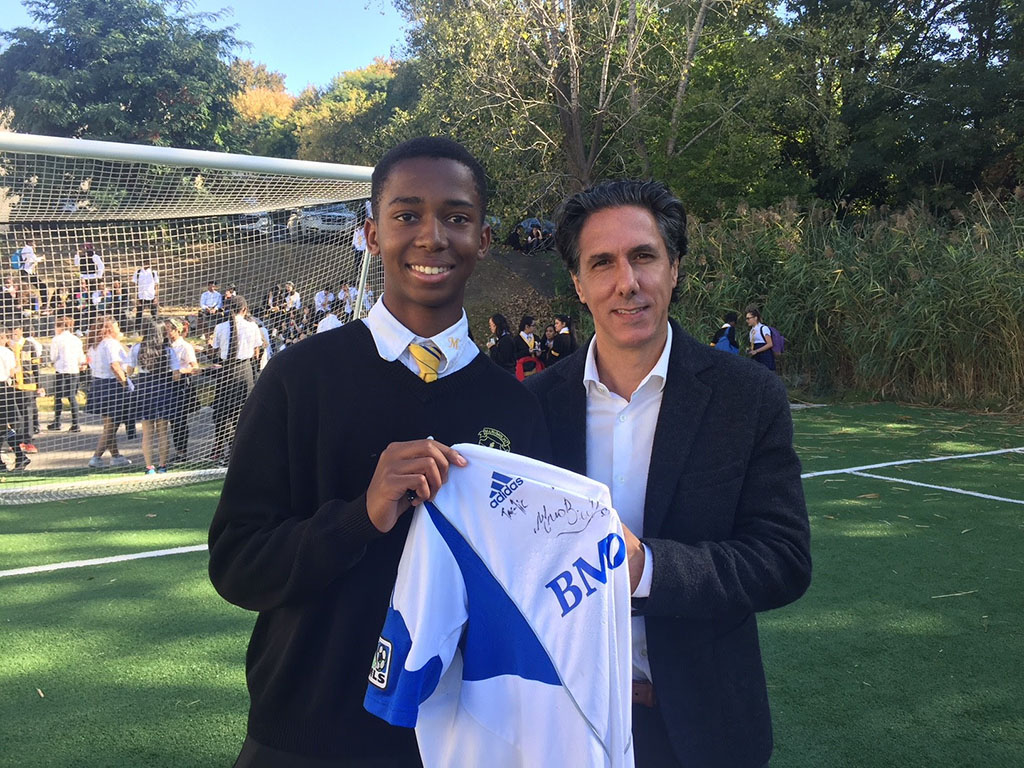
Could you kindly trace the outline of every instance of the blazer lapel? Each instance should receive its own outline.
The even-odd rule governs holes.
[[[643,536],[657,537],[667,514],[680,476],[689,464],[695,438],[711,395],[711,389],[694,375],[704,367],[696,360],[690,347],[696,344],[673,320],[673,339],[666,382],[654,436],[645,500]]]
[[[549,414],[553,414],[558,421],[549,423],[554,463],[582,475],[586,475],[586,392],[583,381],[583,374],[586,358],[585,346],[553,368],[552,375],[561,374],[561,380],[548,391],[546,409]]]

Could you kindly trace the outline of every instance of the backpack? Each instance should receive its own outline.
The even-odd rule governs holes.
[[[19,248],[13,252],[10,257],[10,261],[12,269],[16,271],[20,271],[22,264],[22,248]]]
[[[777,356],[783,354],[786,344],[786,340],[782,333],[774,327],[768,326],[773,343],[772,353]]]
[[[729,340],[728,328],[720,328],[716,333],[716,339],[712,344],[716,349],[733,354],[739,354],[739,347],[731,344]]]

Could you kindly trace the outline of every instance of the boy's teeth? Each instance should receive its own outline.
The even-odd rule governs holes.
[[[411,269],[425,274],[432,275],[441,274],[448,271],[449,267],[433,267],[416,265],[412,265]]]

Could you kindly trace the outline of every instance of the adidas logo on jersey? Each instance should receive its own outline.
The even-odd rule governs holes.
[[[517,488],[523,484],[523,479],[507,476],[495,471],[492,474],[491,485],[489,494],[490,498],[490,507],[496,509],[501,503],[509,498]]]

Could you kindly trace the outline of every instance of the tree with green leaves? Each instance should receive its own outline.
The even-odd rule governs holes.
[[[771,81],[765,46],[758,47],[774,5],[763,0],[603,0],[591,3],[562,3],[549,0],[398,0],[396,4],[410,22],[409,48],[417,60],[426,87],[418,109],[420,124],[452,133],[488,157],[489,170],[498,182],[497,209],[549,208],[566,193],[611,175],[659,176],[672,183],[709,181],[698,153],[718,156],[717,166],[723,166],[716,192],[728,196],[748,194],[781,160],[769,123],[761,118],[763,99],[750,98],[758,80]]]
[[[303,159],[352,164],[374,164],[389,144],[387,125],[414,105],[420,96],[414,65],[377,58],[370,66],[338,74],[326,88],[309,90],[300,95],[295,115],[298,141],[298,158]]]
[[[1006,0],[790,0],[784,40],[789,96],[778,104],[777,125],[788,138],[787,153],[811,171],[819,198],[844,201],[902,205],[921,198],[949,207],[953,196],[969,194],[977,187],[1011,187],[1020,181],[1024,164],[1024,125],[1020,106],[1024,101],[1024,18],[1019,3]]]
[[[38,28],[20,27],[0,33],[7,44],[0,56],[0,105],[12,111],[11,127],[17,131],[67,137],[99,138],[156,145],[208,148],[220,147],[219,134],[235,113],[230,100],[237,89],[230,75],[227,59],[236,44],[233,27],[213,27],[219,20],[218,14],[185,12],[183,3],[166,0],[23,0]]]
[[[294,112],[298,100],[285,90],[285,75],[269,70],[266,65],[247,59],[235,59],[230,66],[231,76],[239,90],[231,100],[237,114],[221,134],[222,144],[229,152],[286,158],[296,158],[298,145]]]

